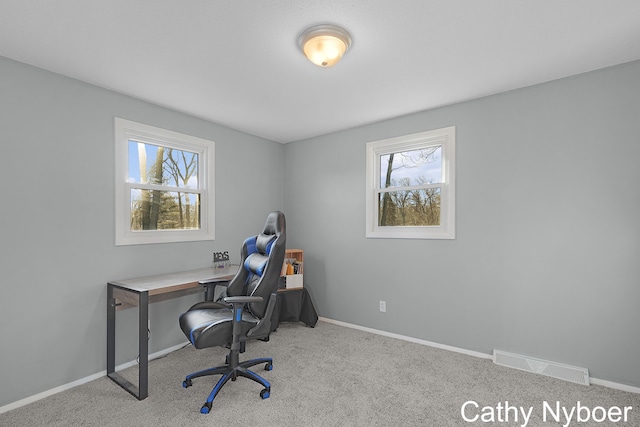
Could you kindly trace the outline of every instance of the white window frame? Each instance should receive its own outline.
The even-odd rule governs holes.
[[[455,126],[391,138],[367,143],[366,148],[366,238],[440,239],[455,239]],[[442,145],[442,183],[438,185],[441,189],[441,203],[440,226],[379,226],[378,214],[379,216],[378,197],[381,192],[380,173],[380,156],[387,154],[408,151],[429,147],[436,145]]]
[[[115,209],[115,246],[125,245],[148,244],[178,242],[215,240],[215,208],[214,187],[215,142],[115,117],[115,152],[116,156]],[[141,230],[131,231],[130,227],[131,211],[131,204],[130,193],[132,188],[139,188],[177,191],[184,190],[150,184],[130,183],[128,177],[128,144],[131,139],[145,143],[198,153],[198,189],[189,189],[189,192],[200,194],[200,229],[194,230]]]

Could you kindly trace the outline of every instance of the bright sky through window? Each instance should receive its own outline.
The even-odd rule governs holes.
[[[198,188],[197,171],[198,154],[183,150],[171,149],[165,149],[163,157],[163,168],[172,170],[174,173],[163,173],[163,182],[158,184],[186,188]],[[159,147],[152,144],[138,142],[133,140],[129,140],[128,145],[128,157],[129,161],[128,170],[128,180],[132,183],[142,183],[140,182],[154,183],[151,177],[154,170]],[[193,165],[195,169],[186,184],[179,179],[176,182],[176,177],[187,176],[187,165]],[[143,181],[141,178],[141,166],[145,168],[147,177]],[[140,155],[147,157],[144,166],[140,164]]]
[[[438,147],[434,149],[422,149],[395,153],[392,162],[389,186],[394,187],[417,184],[423,181],[427,183],[442,183],[442,147]],[[385,188],[386,185],[390,154],[381,156],[380,162],[381,172],[380,170],[381,188]]]

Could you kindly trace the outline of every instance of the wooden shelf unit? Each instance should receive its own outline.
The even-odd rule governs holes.
[[[282,276],[284,276],[286,281],[286,289],[294,289],[303,288],[304,256],[304,251],[300,249],[286,249],[285,254],[285,259],[282,272]],[[296,269],[295,274],[287,274],[288,265],[288,261],[294,259],[293,264]]]

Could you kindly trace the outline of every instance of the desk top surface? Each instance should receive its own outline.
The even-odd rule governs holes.
[[[211,279],[231,279],[236,273],[238,269],[239,265],[233,265],[223,268],[215,268],[211,267],[207,268],[163,274],[123,280],[111,281],[108,284],[113,285],[136,292],[140,292],[149,291],[150,294],[161,293],[182,288],[197,286],[199,281]]]

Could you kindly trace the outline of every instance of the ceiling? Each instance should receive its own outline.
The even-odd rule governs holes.
[[[385,119],[640,59],[640,0],[260,0],[250,1],[210,0],[0,0],[0,55],[272,140],[287,143]],[[307,27],[322,23],[340,24],[352,34],[353,44],[341,62],[331,68],[316,67],[303,57],[297,45],[297,36]]]

